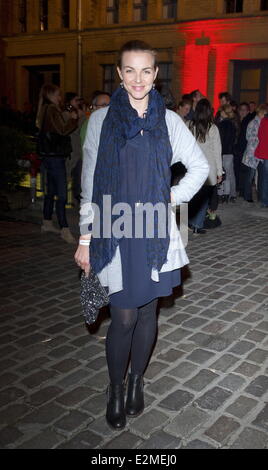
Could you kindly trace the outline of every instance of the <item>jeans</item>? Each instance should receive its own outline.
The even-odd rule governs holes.
[[[243,174],[244,172],[244,176],[243,183],[244,181],[243,188],[243,196],[246,201],[249,201],[253,199],[252,192],[252,187],[253,181],[255,174],[256,170],[247,166],[242,164],[244,168]]]
[[[58,221],[60,228],[68,227],[66,216],[65,206],[67,201],[67,183],[65,162],[65,158],[55,157],[44,157],[43,163],[47,176],[47,189],[44,201],[44,205],[43,214],[45,220],[52,220],[53,211],[54,205],[54,197],[57,196],[56,206],[56,210]]]
[[[223,156],[223,166],[225,170],[226,174],[226,178],[220,186],[218,192],[219,196],[226,195],[227,195],[231,197],[236,197],[236,182],[234,170],[234,159],[233,155],[230,154],[226,155],[228,154],[224,155]]]
[[[258,189],[259,199],[260,201],[263,205],[268,207],[268,160],[264,160],[260,162],[258,166]]]
[[[204,223],[208,207],[210,191],[211,191],[210,186],[203,186],[199,191],[193,198],[190,203],[189,208],[189,225],[195,228],[203,229]]]
[[[72,174],[72,180],[73,194],[74,198],[78,201],[80,201],[81,188],[81,184],[82,164],[82,159],[79,159],[72,171],[71,176]]]
[[[243,184],[241,180],[241,167],[243,155],[243,153],[238,153],[234,155],[234,160],[233,164],[234,168],[235,180],[236,190],[241,192],[242,189],[241,186]]]

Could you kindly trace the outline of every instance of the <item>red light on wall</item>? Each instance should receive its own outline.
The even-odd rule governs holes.
[[[236,51],[239,47],[249,45],[245,43],[225,43],[228,39],[228,31],[233,31],[234,27],[243,27],[243,22],[239,19],[203,20],[191,23],[187,23],[179,26],[178,32],[183,38],[186,43],[184,50],[182,63],[181,86],[182,94],[188,93],[198,88],[203,94],[211,99],[213,107],[217,110],[219,105],[218,94],[223,91],[228,91],[232,94],[232,90],[228,88],[230,65],[231,60],[238,59]],[[207,40],[208,44],[204,43],[200,44],[201,40]]]
[[[218,96],[220,92],[228,91],[232,94],[232,90],[228,89],[228,73],[230,65],[230,60],[232,57],[232,53],[237,46],[237,44],[222,44],[216,46],[216,62],[215,79],[214,92],[213,105],[216,110],[219,105],[219,101]]]
[[[207,96],[208,69],[208,58],[209,46],[206,45],[200,46],[193,44],[189,44],[191,45],[186,45],[184,52],[183,66],[182,85],[182,94],[189,93],[194,90],[199,89],[203,95]]]

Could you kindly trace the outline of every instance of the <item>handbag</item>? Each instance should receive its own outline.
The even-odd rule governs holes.
[[[91,270],[87,278],[84,271],[82,272],[81,277],[81,285],[80,300],[82,308],[82,313],[84,317],[86,324],[91,325],[97,320],[99,309],[109,304],[110,300],[108,295],[105,289],[101,284],[97,275]]]
[[[60,157],[65,158],[69,156],[72,152],[71,136],[67,135],[62,135],[50,131],[44,132],[44,126],[47,114],[48,108],[48,104],[44,114],[41,128],[39,133],[37,137],[37,152],[40,157]]]

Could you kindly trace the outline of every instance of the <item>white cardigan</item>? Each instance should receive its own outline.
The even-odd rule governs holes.
[[[178,205],[189,202],[198,191],[205,181],[209,172],[209,167],[206,159],[195,139],[182,120],[174,111],[166,110],[166,121],[173,154],[171,165],[177,162],[182,162],[186,168],[187,172],[178,185],[171,187],[172,200]],[[103,108],[91,114],[88,126],[83,152],[82,186],[80,218],[80,231],[82,235],[89,234],[88,225],[93,222],[94,213],[91,207],[93,188],[93,181],[98,151],[99,141],[103,122],[109,108]],[[170,241],[167,256],[167,261],[162,267],[160,272],[167,272],[180,268],[189,263],[187,255],[181,239],[180,233],[177,227],[175,210],[171,214]],[[109,294],[117,292],[123,289],[122,280],[122,269],[119,245],[112,260],[98,275],[102,285],[108,287]],[[159,272],[153,267],[151,275],[152,281],[159,282]]]
[[[221,177],[223,173],[222,162],[222,148],[220,134],[218,129],[216,125],[212,124],[206,137],[206,141],[202,142],[198,141],[198,144],[206,157],[209,164],[210,169],[208,178],[206,182],[207,185],[211,185],[213,186],[217,184],[217,177]],[[189,121],[185,124],[189,127],[191,121]]]

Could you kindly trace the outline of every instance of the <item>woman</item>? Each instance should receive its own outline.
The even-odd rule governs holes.
[[[70,156],[71,150],[70,144],[66,150],[66,154],[60,155],[55,155],[54,149],[49,149],[43,160],[43,164],[46,171],[47,179],[47,189],[44,201],[42,232],[49,232],[60,233],[52,224],[52,219],[54,204],[54,199],[57,195],[56,208],[57,217],[60,228],[61,238],[69,243],[76,243],[69,229],[66,214],[65,207],[67,199],[67,183],[65,162],[65,158]],[[78,120],[78,114],[73,111],[70,114],[70,119],[66,122],[60,108],[61,98],[60,90],[56,85],[48,84],[42,87],[40,95],[37,118],[37,126],[40,130],[40,134],[44,135],[48,132],[57,138],[57,136],[67,136],[77,128]]]
[[[220,115],[221,119],[218,123],[218,128],[220,133],[222,148],[223,167],[224,167],[226,176],[224,181],[220,186],[218,192],[222,202],[235,202],[236,198],[236,183],[234,169],[234,148],[236,140],[236,129],[234,123],[234,113],[231,105],[227,104],[220,108]]]
[[[175,213],[171,213],[170,234],[159,238],[157,229],[151,236],[144,236],[144,223],[142,234],[121,237],[113,235],[109,238],[106,233],[93,235],[90,244],[93,215],[94,223],[99,213],[107,228],[111,222],[104,197],[111,196],[111,206],[114,210],[118,202],[129,203],[124,223],[130,227],[137,220],[138,232],[146,214],[139,211],[143,203],[160,204],[161,208],[168,208],[171,198],[177,205],[189,201],[202,185],[208,174],[208,166],[206,160],[191,134],[176,113],[166,109],[163,99],[153,87],[158,71],[155,51],[148,45],[140,41],[130,41],[122,47],[117,69],[122,82],[112,97],[110,106],[95,112],[90,117],[84,149],[82,177],[81,236],[75,259],[77,264],[87,273],[91,267],[98,275],[103,286],[107,286],[110,300],[111,323],[107,334],[106,349],[110,380],[106,418],[109,425],[115,429],[122,429],[126,423],[126,416],[138,416],[144,410],[143,385],[143,375],[149,359],[156,336],[156,311],[158,297],[170,295],[173,287],[180,284],[180,267],[189,263],[176,226]],[[178,186],[170,187],[170,165],[181,160],[189,171]],[[124,381],[129,355],[131,355],[131,372],[129,376],[126,406],[124,408]],[[154,228],[156,217],[146,217],[146,223]],[[112,222],[120,222],[119,216],[112,215]],[[159,229],[167,227],[162,222]],[[134,209],[139,215],[133,215]]]
[[[258,135],[259,128],[262,120],[267,112],[268,108],[266,104],[262,104],[257,108],[256,112],[256,116],[249,124],[247,128],[246,139],[247,137],[247,147],[243,157],[242,162],[244,169],[244,179],[243,196],[246,201],[253,204],[252,185],[260,160],[255,157],[255,151],[257,147],[259,142]]]
[[[221,141],[218,129],[214,123],[213,112],[210,102],[206,99],[202,99],[197,104],[194,118],[189,124],[189,128],[195,137],[197,141],[208,161],[210,170],[209,172],[209,176],[205,184],[196,195],[195,195],[190,204],[190,209],[191,215],[190,222],[190,226],[195,234],[202,234],[207,232],[204,229],[204,225],[206,214],[208,207],[209,200],[215,200],[212,197],[216,185],[222,181],[222,175],[223,171],[222,167],[221,146]],[[217,208],[217,203],[209,208],[214,214]]]
[[[85,113],[80,107],[81,98],[74,92],[67,92],[65,95],[65,105],[64,118],[67,122],[70,118],[70,113],[73,111],[78,114],[78,124],[76,129],[70,134],[72,147],[72,152],[70,158],[66,159],[66,164],[67,180],[70,181],[71,179],[72,186],[73,200],[75,204],[80,204],[81,182],[82,160],[82,149],[80,137],[80,132],[84,122],[87,120]]]
[[[258,172],[258,196],[260,203],[261,208],[268,208],[268,116],[266,115],[262,120],[259,128],[258,137],[259,142],[255,152],[255,158],[259,159]]]

